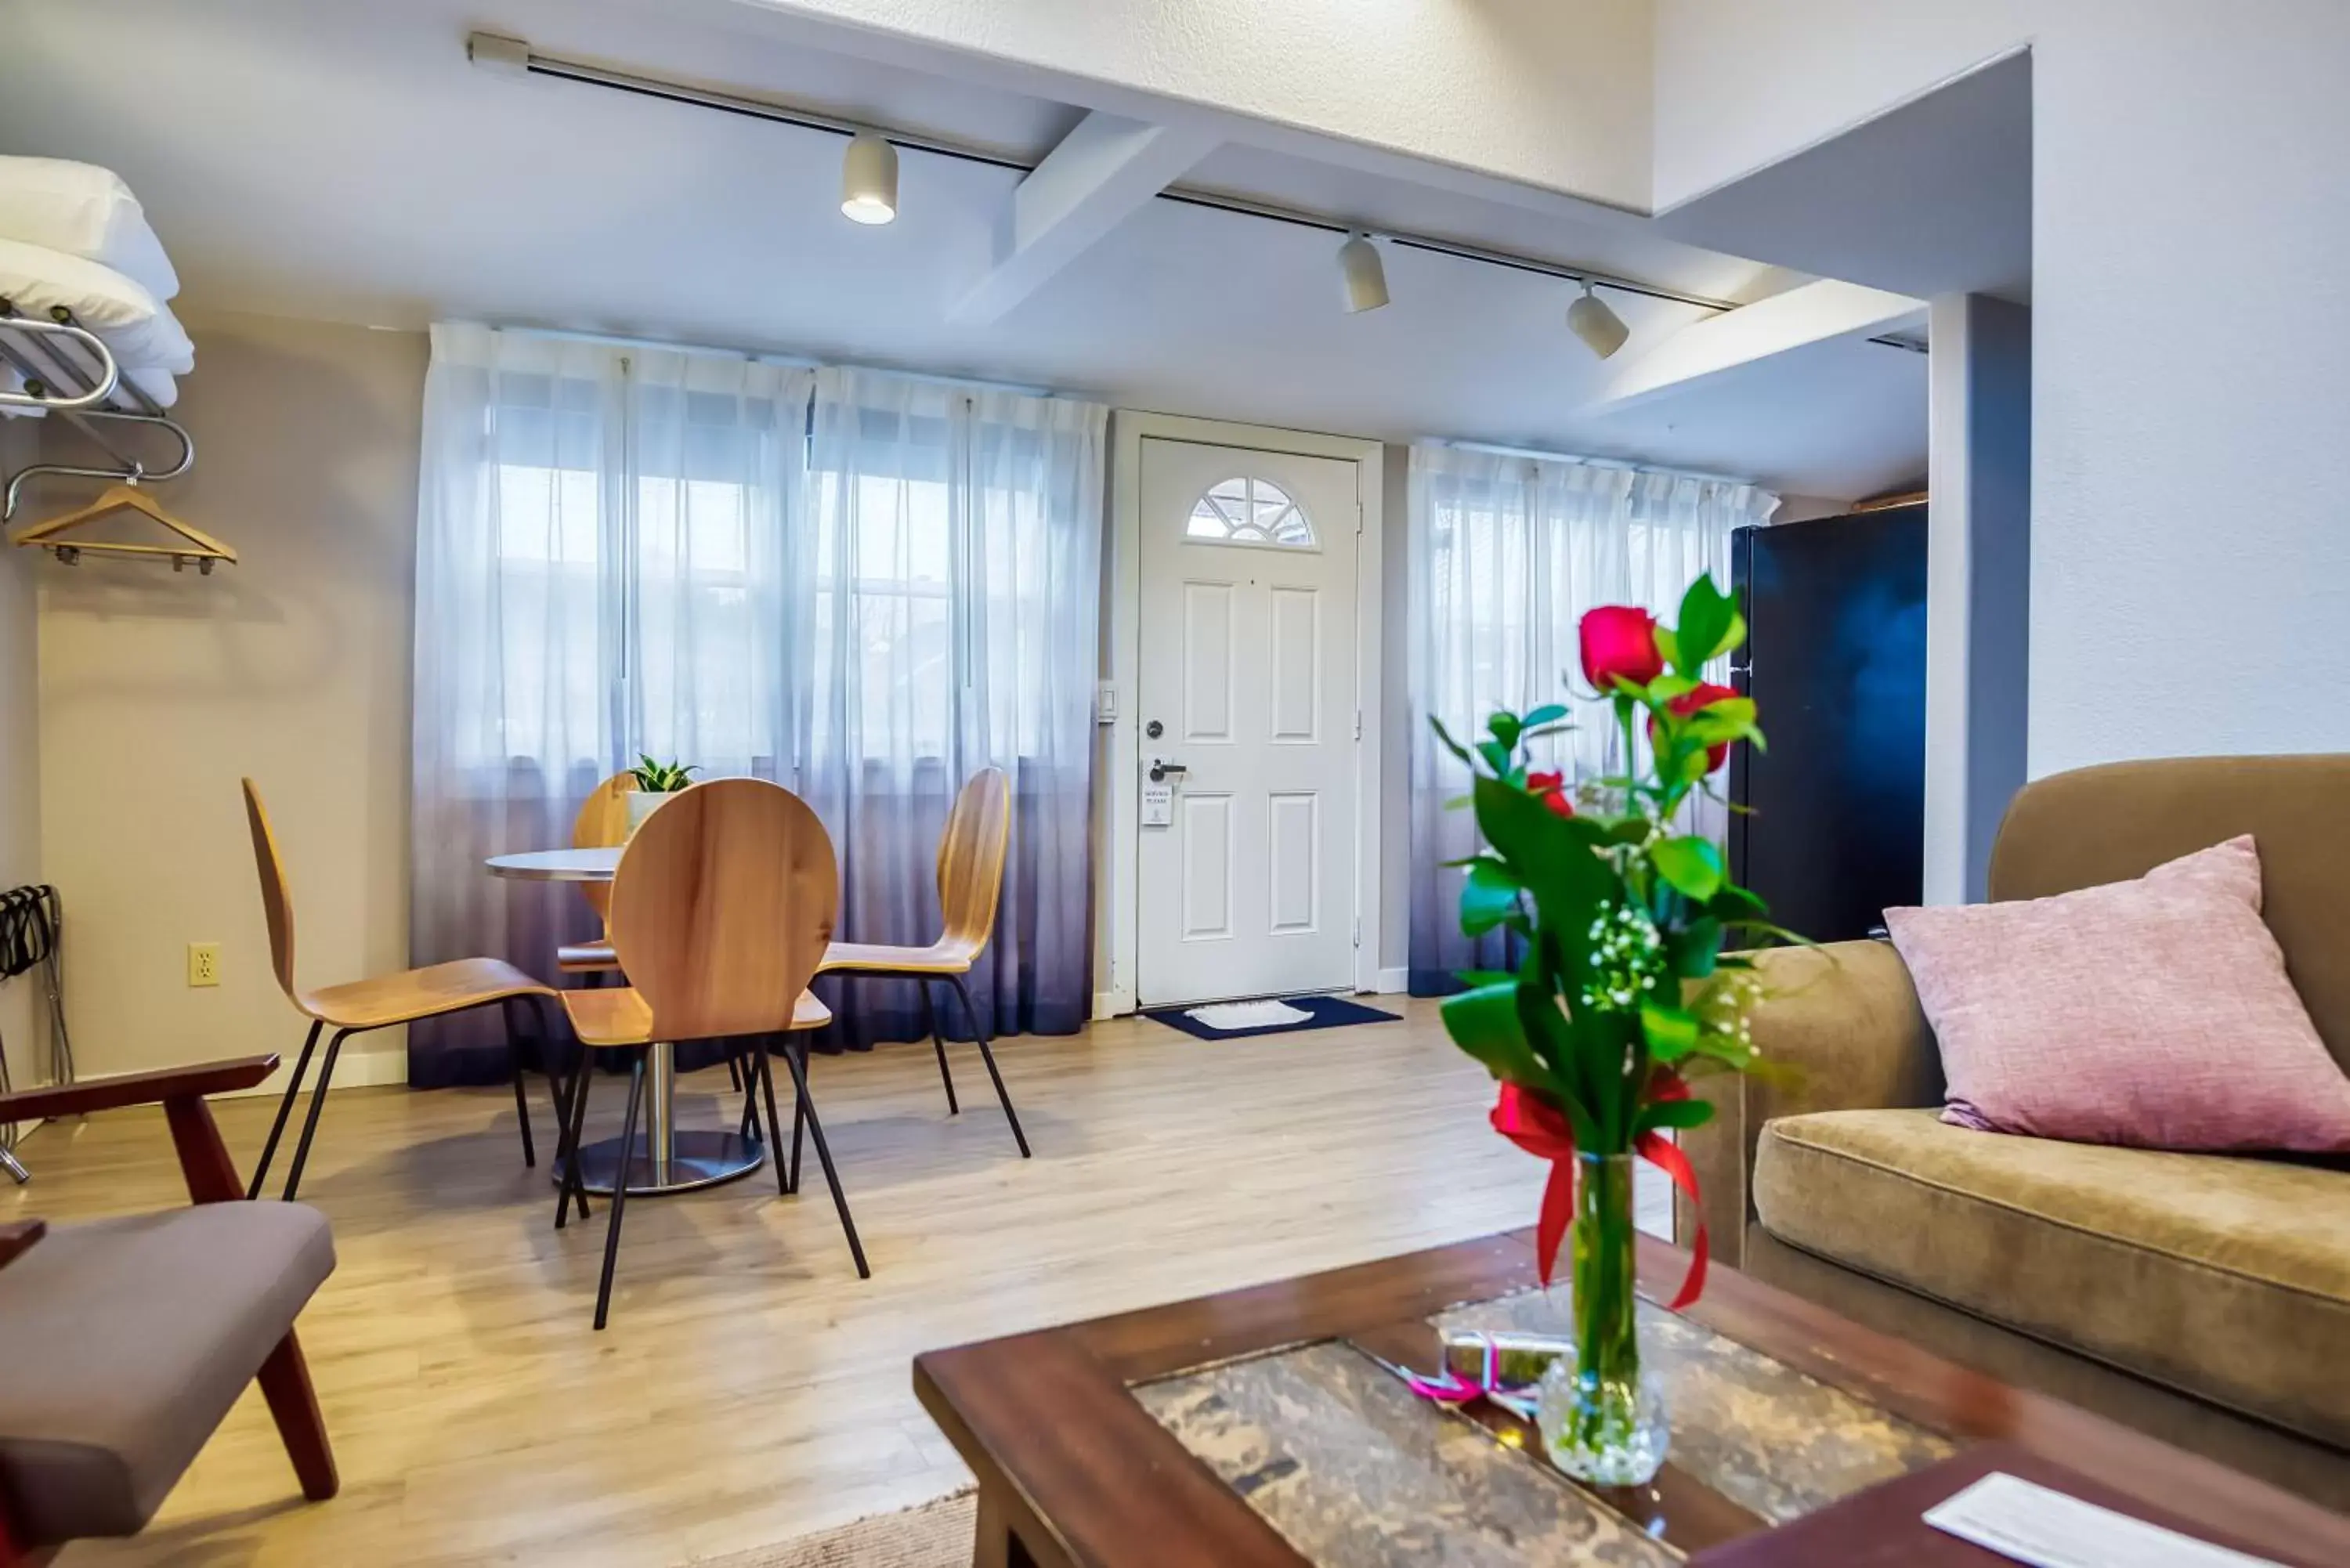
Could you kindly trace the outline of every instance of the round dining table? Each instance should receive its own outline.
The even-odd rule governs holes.
[[[681,1130],[675,1125],[675,1044],[663,1042],[651,1044],[647,1051],[645,1130],[640,1147],[625,1152],[618,1137],[588,1144],[579,1153],[583,1183],[591,1193],[609,1194],[614,1189],[625,1166],[630,1196],[685,1191],[736,1179],[758,1168],[766,1157],[762,1143],[730,1131]],[[558,882],[611,882],[623,850],[618,846],[531,851],[491,857],[484,863],[492,876],[515,879]],[[563,1177],[559,1164],[554,1174],[558,1183]]]

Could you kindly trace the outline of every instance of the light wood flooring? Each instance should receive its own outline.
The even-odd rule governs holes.
[[[920,1045],[814,1062],[815,1087],[875,1274],[858,1280],[812,1155],[803,1193],[781,1198],[767,1169],[730,1186],[629,1205],[610,1328],[589,1332],[606,1209],[556,1234],[546,1172],[522,1168],[509,1092],[357,1089],[334,1096],[301,1194],[332,1218],[340,1263],[299,1324],[344,1476],[339,1498],[304,1505],[258,1396],[250,1391],[141,1539],[70,1548],[65,1568],[130,1563],[320,1565],[512,1563],[672,1568],[925,1501],[968,1479],[910,1393],[910,1360],[919,1351],[1361,1261],[1533,1222],[1544,1169],[1488,1130],[1489,1080],[1445,1041],[1432,1004],[1393,1000],[1407,1021],[1211,1044],[1146,1021],[1118,1020],[1070,1039],[1010,1039],[998,1051],[1037,1158],[1020,1161],[973,1051],[954,1049],[963,1114],[949,1118],[930,1051]],[[185,1201],[160,1112],[140,1109],[41,1128],[24,1146],[36,1180],[0,1198],[0,1217],[67,1220]],[[730,1126],[737,1108],[722,1068],[681,1082],[680,1126]],[[215,1104],[232,1150],[249,1169],[275,1102],[253,1099]],[[616,1131],[622,1094],[607,1080],[592,1103],[590,1137]],[[533,1081],[543,1158],[554,1140],[544,1082]]]

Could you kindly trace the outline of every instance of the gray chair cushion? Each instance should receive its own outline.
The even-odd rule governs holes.
[[[0,1486],[30,1548],[86,1537],[130,1535],[143,1527],[335,1264],[326,1218],[307,1205],[228,1201],[57,1228],[0,1272]]]

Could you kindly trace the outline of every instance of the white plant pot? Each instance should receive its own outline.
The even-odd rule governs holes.
[[[672,798],[672,794],[649,792],[640,790],[626,794],[626,822],[630,837],[648,817],[664,803]]]

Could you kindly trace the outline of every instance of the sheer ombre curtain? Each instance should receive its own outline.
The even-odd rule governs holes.
[[[806,610],[791,618],[795,784],[831,828],[842,856],[844,939],[899,944],[929,942],[941,929],[934,854],[954,793],[973,772],[993,765],[1012,781],[1012,840],[994,937],[970,986],[991,1033],[1068,1033],[1090,1013],[1090,707],[1097,651],[1107,410],[1092,403],[998,392],[865,370],[825,369],[816,374],[805,523],[789,553],[793,599]],[[921,1029],[920,1002],[910,981],[824,981],[844,1044],[909,1037]]]
[[[1418,995],[1452,991],[1458,970],[1510,964],[1501,934],[1472,941],[1460,934],[1456,912],[1462,872],[1444,866],[1480,847],[1471,814],[1445,806],[1469,788],[1469,773],[1433,736],[1431,715],[1465,742],[1482,732],[1486,716],[1500,707],[1520,711],[1550,701],[1569,701],[1575,729],[1539,743],[1538,765],[1559,768],[1576,782],[1621,770],[1623,743],[1607,703],[1573,693],[1580,685],[1576,626],[1585,611],[1603,604],[1636,604],[1669,621],[1688,584],[1702,571],[1728,587],[1731,530],[1767,520],[1779,498],[1753,486],[1592,463],[1422,444],[1411,452],[1409,493],[1411,910],[1409,985]],[[1691,829],[1721,836],[1727,815],[1718,803],[1697,802]]]
[[[411,803],[411,955],[416,964],[487,953],[550,977],[556,944],[592,937],[595,922],[574,888],[490,878],[481,864],[491,854],[567,844],[575,810],[590,787],[643,751],[699,761],[707,774],[775,774],[787,705],[782,665],[785,545],[800,499],[812,372],[730,355],[634,347],[446,323],[433,328],[425,398],[417,547]],[[410,1079],[419,1085],[495,1080],[505,1072],[500,1022],[494,1011],[411,1029]]]
[[[914,945],[937,937],[936,845],[954,788],[980,766],[1002,766],[1014,784],[1014,834],[996,939],[972,990],[997,1032],[1075,1030],[1090,1011],[1087,832],[1106,411],[1096,404],[970,389],[914,378],[780,366],[723,352],[643,348],[469,326],[440,326],[432,331],[419,511],[411,840],[411,962],[488,953],[550,976],[556,945],[593,935],[593,919],[573,888],[488,877],[486,856],[568,843],[573,814],[590,787],[644,752],[698,763],[700,777],[750,774],[784,782],[818,809],[842,857],[844,939]],[[500,1022],[489,1014],[411,1030],[410,1079],[420,1085],[499,1079],[505,1072]],[[910,986],[862,981],[830,1042],[911,1037],[922,1025]]]

